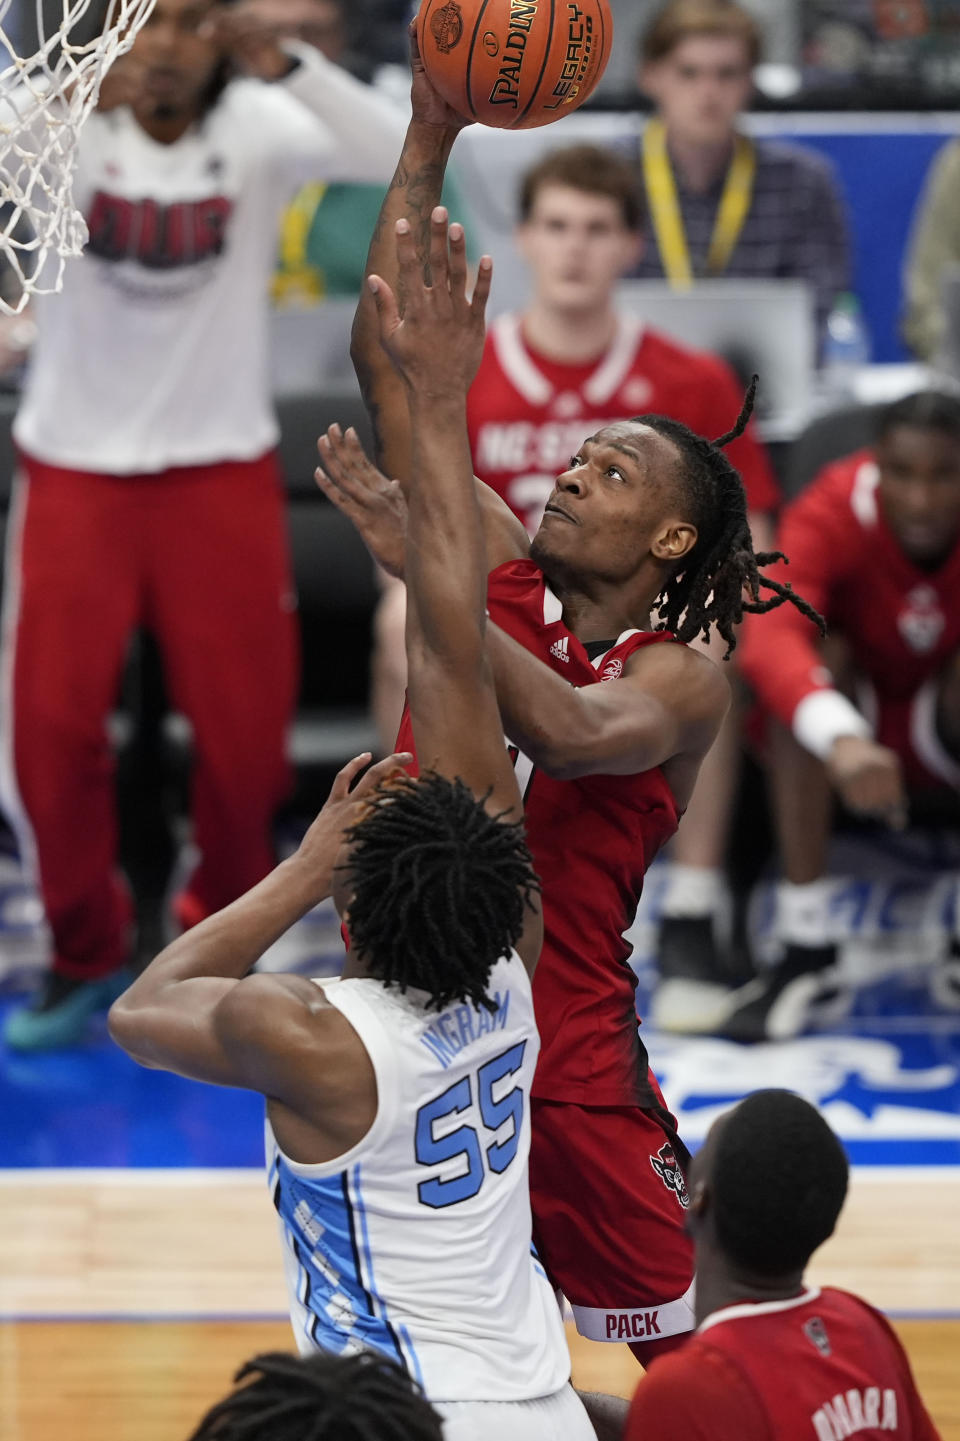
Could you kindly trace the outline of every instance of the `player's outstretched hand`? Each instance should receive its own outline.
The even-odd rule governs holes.
[[[406,219],[396,221],[396,241],[402,311],[397,296],[383,278],[372,274],[368,279],[378,312],[381,342],[409,389],[427,398],[464,397],[479,367],[484,341],[484,319],[492,278],[492,261],[488,255],[481,258],[472,297],[467,295],[467,267],[465,237],[461,224],[449,225],[446,208],[438,205],[431,214],[429,249],[429,284],[425,280],[411,226]]]
[[[346,831],[361,819],[370,796],[377,786],[409,765],[413,758],[411,753],[395,753],[371,766],[371,752],[365,752],[352,759],[338,773],[325,804],[307,831],[295,856],[299,862],[310,867],[311,872],[323,880],[327,891]],[[365,771],[354,786],[353,781]]]
[[[349,518],[375,560],[390,575],[403,576],[407,507],[399,481],[387,479],[367,456],[354,429],[349,427],[345,433],[334,423],[317,441],[321,464],[315,472],[316,483],[326,496]]]
[[[417,32],[417,21],[415,17],[410,22],[408,29],[412,81],[411,90],[412,115],[415,122],[444,129],[455,134],[473,122],[446,103],[435,89],[429,78],[420,53]]]
[[[864,737],[842,736],[835,741],[826,763],[829,777],[845,806],[853,812],[881,820],[894,829],[903,830],[908,822],[907,797],[899,758],[893,750]]]

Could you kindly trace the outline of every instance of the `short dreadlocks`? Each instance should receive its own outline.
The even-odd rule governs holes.
[[[633,423],[643,424],[673,442],[681,459],[680,488],[699,538],[668,579],[656,603],[660,621],[658,628],[671,630],[680,641],[688,642],[701,633],[706,640],[712,624],[727,643],[726,659],[736,646],[736,629],[745,612],[764,613],[788,601],[825,633],[826,626],[821,615],[787,584],[761,574],[759,568],[787,558],[779,551],[755,554],[748,523],[746,499],[740,475],[723,453],[723,448],[743,433],[752,412],[759,377],[753,377],[734,428],[711,443],[677,420],[653,414],[635,417]],[[769,599],[760,599],[761,587],[773,592]]]
[[[263,1354],[246,1363],[235,1375],[236,1389],[208,1412],[189,1441],[442,1441],[442,1420],[408,1376],[386,1357],[363,1351],[349,1357],[320,1353],[300,1357],[284,1353]]]
[[[405,992],[410,986],[429,992],[431,1006],[439,1010],[456,1001],[468,1000],[479,1006],[496,1009],[486,993],[490,972],[497,960],[508,953],[522,934],[525,909],[539,886],[521,822],[508,822],[489,811],[462,780],[429,773],[415,780],[407,775],[387,782],[373,793],[371,808],[346,835],[351,845],[349,868],[352,891],[348,919],[352,948],[361,953],[371,974]]]

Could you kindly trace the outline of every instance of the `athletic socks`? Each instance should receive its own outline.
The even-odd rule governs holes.
[[[688,919],[713,917],[719,909],[724,898],[726,889],[722,871],[718,868],[696,867],[684,864],[670,863],[661,903],[661,913],[664,918],[683,918]]]
[[[777,885],[777,931],[782,942],[790,949],[797,948],[816,950],[835,945],[835,930],[830,908],[836,882],[830,879],[822,878],[802,885],[783,880]]]

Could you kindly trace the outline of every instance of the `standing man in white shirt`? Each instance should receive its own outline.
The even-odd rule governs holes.
[[[130,53],[108,78],[104,100],[80,135],[74,194],[91,233],[84,257],[69,264],[62,294],[36,304],[38,335],[15,433],[22,463],[11,510],[4,619],[2,798],[27,862],[34,862],[54,942],[53,968],[37,998],[7,1018],[5,1040],[16,1049],[42,1049],[74,1042],[94,1010],[111,1000],[131,951],[133,903],[117,864],[113,770],[106,728],[133,628],[144,624],[157,636],[173,700],[194,730],[193,825],[201,860],[174,903],[178,924],[191,927],[258,881],[272,866],[270,818],[286,787],[285,734],[295,700],[297,680],[295,606],[275,448],[278,434],[268,392],[267,299],[279,214],[303,179],[387,181],[401,129],[388,103],[307,46],[282,41],[267,0],[247,0],[229,9],[206,0],[160,0]]]

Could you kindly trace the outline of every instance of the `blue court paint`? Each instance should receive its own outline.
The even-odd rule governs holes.
[[[743,1095],[765,1086],[783,1087],[799,1092],[816,1105],[843,1139],[851,1162],[861,1165],[909,1166],[960,1165],[960,1027],[931,1033],[920,1030],[867,1030],[858,1028],[749,1048],[714,1038],[683,1038],[647,1035],[650,1056],[672,1110],[677,1114],[680,1132],[692,1147],[701,1141],[713,1119]]]
[[[718,1039],[665,1037],[643,1030],[651,1058],[685,1138],[695,1148],[715,1116],[750,1090],[775,1084],[798,1091],[819,1106],[843,1138],[853,1163],[865,1165],[960,1165],[960,1017],[934,1016],[911,988],[890,983],[863,997],[844,1030],[761,1047],[742,1047]],[[111,1043],[101,1022],[85,1046],[46,1056],[19,1056],[0,1050],[0,1168],[83,1167],[151,1168],[256,1167],[263,1164],[263,1104],[257,1095],[208,1086],[138,1067]]]
[[[255,1167],[263,1164],[263,1101],[254,1094],[204,1085],[138,1066],[111,1042],[102,1021],[93,1027],[87,1044],[49,1055],[17,1055],[0,1046],[0,1167]]]

